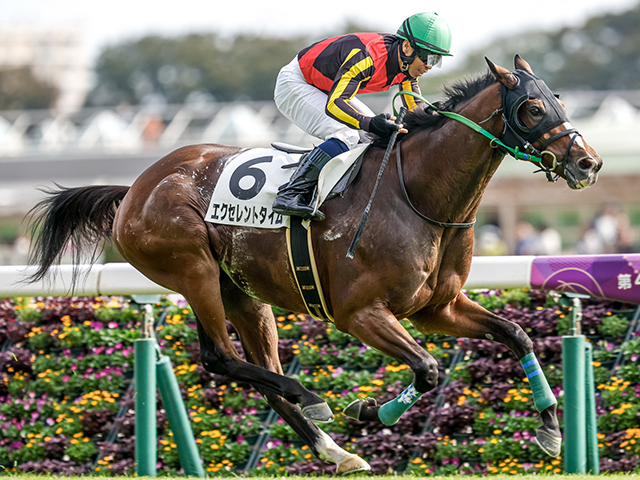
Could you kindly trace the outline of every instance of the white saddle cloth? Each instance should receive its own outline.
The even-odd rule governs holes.
[[[299,162],[301,154],[291,154],[272,148],[257,148],[242,151],[230,157],[225,164],[221,175],[215,187],[205,219],[211,223],[262,228],[277,228],[289,226],[289,217],[276,214],[271,208],[279,187],[288,182],[296,167],[290,167]],[[322,205],[334,187],[360,155],[369,145],[361,145],[330,160],[321,172],[318,183],[319,192],[318,205]]]

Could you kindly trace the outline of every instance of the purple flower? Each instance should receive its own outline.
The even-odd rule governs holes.
[[[108,323],[108,328],[113,329],[118,328],[118,323],[113,321]]]
[[[47,425],[52,426],[56,424],[55,420],[53,418],[49,417],[50,418],[47,418],[45,422],[46,422]]]

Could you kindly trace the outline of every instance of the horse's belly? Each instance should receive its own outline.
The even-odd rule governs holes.
[[[221,247],[218,256],[221,268],[238,287],[250,296],[263,302],[299,311],[301,307],[292,295],[296,290],[295,280],[290,276],[289,261],[284,229],[269,230],[240,227],[225,227],[217,227],[220,238]]]

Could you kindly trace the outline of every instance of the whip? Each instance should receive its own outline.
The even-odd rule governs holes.
[[[394,146],[396,138],[398,134],[398,130],[395,130],[391,135],[378,175],[376,182],[373,189],[368,203],[364,211],[359,225],[346,255],[348,258],[353,259],[355,251],[359,242],[360,237],[362,233],[369,214],[372,202],[389,158]],[[395,122],[399,125],[402,121],[407,110],[403,105],[400,109]]]

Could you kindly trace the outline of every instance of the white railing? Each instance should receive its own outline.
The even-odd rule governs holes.
[[[171,292],[148,279],[128,263],[108,263],[106,264],[80,267],[80,278],[74,292],[75,296],[121,295],[140,294],[165,294]],[[511,257],[474,257],[470,276],[465,285],[466,289],[487,288],[526,288],[530,286],[530,273],[534,256],[515,256]],[[71,265],[52,266],[50,279],[26,285],[23,280],[37,268],[33,266],[0,266],[0,297],[27,296],[65,296],[70,294],[73,268]]]
[[[519,256],[473,257],[470,274],[464,286],[467,290],[479,289],[534,288],[588,294],[592,296],[633,303],[640,303],[640,254],[550,257]],[[100,265],[80,267],[79,280],[73,290],[73,296],[165,294],[173,292],[154,283],[127,263],[109,263]],[[51,275],[47,280],[29,284],[23,280],[35,271],[35,266],[0,266],[0,297],[31,296],[67,296],[71,294],[73,266],[69,265],[51,267]]]

